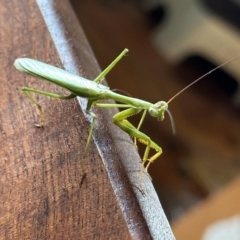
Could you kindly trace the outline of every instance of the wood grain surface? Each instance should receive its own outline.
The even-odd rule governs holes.
[[[89,122],[80,108],[86,106],[86,100],[59,101],[40,96],[36,96],[43,108],[46,120],[45,128],[37,128],[33,125],[40,121],[35,107],[21,92],[21,86],[29,86],[51,92],[66,93],[66,91],[47,82],[36,80],[17,71],[13,66],[13,62],[17,57],[26,56],[57,66],[90,79],[94,78],[100,71],[91,49],[68,1],[37,1],[29,0],[19,1],[3,2],[0,9],[1,67],[0,130],[0,227],[0,239],[174,239],[168,223],[156,194],[149,179],[145,176],[143,182],[145,194],[140,193],[138,179],[140,160],[136,150],[133,146],[130,138],[119,130],[112,124],[111,117],[117,110],[99,110],[95,111],[98,117],[94,134],[94,141],[91,145],[87,158],[83,162],[82,155],[89,129]]]

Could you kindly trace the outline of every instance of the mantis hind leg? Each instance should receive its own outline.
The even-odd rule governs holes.
[[[102,72],[94,79],[94,82],[99,83],[101,83],[106,75],[112,70],[112,69],[121,59],[128,51],[128,49],[124,49],[116,59]]]
[[[113,122],[124,131],[134,138],[146,145],[146,146],[142,162],[142,168],[145,169],[145,170],[148,175],[148,168],[152,162],[158,158],[161,154],[162,153],[162,149],[145,134],[140,131],[139,130],[139,129],[132,125],[126,118],[136,114],[139,113],[140,110],[132,108],[130,108],[120,112],[113,116]],[[154,155],[149,158],[150,149],[154,149],[156,152]],[[140,176],[140,181],[141,179],[141,174]]]
[[[32,88],[26,87],[22,87],[22,89],[23,93],[27,96],[32,103],[35,104],[39,111],[40,117],[40,122],[39,124],[35,124],[35,126],[39,127],[43,127],[44,125],[45,119],[44,121],[44,116],[41,105],[37,102],[37,100],[32,96],[31,96],[30,92],[36,93],[41,95],[48,96],[53,98],[62,99],[68,99],[75,98],[76,96],[76,95],[72,93],[66,96],[53,93],[47,92]]]
[[[91,122],[88,136],[86,145],[84,150],[83,157],[85,157],[90,143],[93,132],[94,127],[96,118],[96,115],[92,112],[90,111],[91,107],[94,102],[95,101],[88,100],[86,111],[87,114],[90,115],[91,119]]]

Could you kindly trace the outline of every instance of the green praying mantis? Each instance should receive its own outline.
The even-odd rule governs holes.
[[[108,87],[101,84],[104,78],[128,51],[128,49],[124,49],[116,59],[98,76],[92,81],[87,79],[70,73],[62,69],[28,58],[20,58],[16,59],[14,64],[17,69],[21,71],[42,79],[46,80],[62,87],[70,91],[70,94],[66,96],[43,91],[37,89],[26,87],[22,87],[23,92],[39,110],[40,114],[41,122],[35,126],[42,127],[44,124],[44,118],[41,105],[34,99],[30,93],[34,93],[60,99],[71,99],[78,96],[88,99],[86,110],[86,113],[91,116],[91,124],[83,156],[86,154],[93,132],[96,115],[91,111],[91,107],[109,108],[116,107],[126,109],[113,116],[113,122],[121,129],[132,137],[133,137],[135,146],[137,145],[137,140],[146,145],[146,146],[142,161],[142,166],[148,174],[148,168],[162,153],[161,147],[153,141],[152,141],[150,137],[140,131],[141,126],[144,121],[147,112],[158,120],[163,121],[165,112],[168,111],[168,105],[171,101],[188,88],[212,72],[226,64],[234,60],[240,56],[238,56],[220,65],[211,71],[196,80],[184,88],[170,99],[169,101],[159,101],[155,104],[143,100],[119,94],[113,91]],[[139,123],[137,127],[134,126],[126,119],[141,112],[142,110],[142,115]],[[98,101],[105,99],[111,99],[121,103],[102,103]],[[149,157],[151,149],[155,150],[155,153]]]

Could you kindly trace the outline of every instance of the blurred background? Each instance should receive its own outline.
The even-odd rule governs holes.
[[[155,103],[160,100],[168,100],[185,86],[222,63],[240,54],[240,35],[237,11],[239,6],[237,1],[221,1],[221,3],[212,1],[176,0],[167,1],[161,0],[142,1],[72,0],[72,4],[102,69],[106,67],[125,47],[131,51],[107,76],[107,81],[110,87],[124,90],[132,96]],[[237,179],[240,171],[240,136],[239,132],[240,122],[239,108],[240,104],[240,92],[238,88],[240,79],[240,59],[229,64],[209,75],[171,102],[169,108],[174,118],[177,134],[173,136],[168,115],[162,123],[153,118],[147,117],[141,129],[163,148],[163,155],[150,166],[149,171],[165,212],[171,224],[177,223],[200,205],[205,202],[219,190],[226,188]],[[230,201],[239,201],[240,183],[236,188],[236,197]],[[136,126],[139,120],[139,116],[135,116],[129,119]]]

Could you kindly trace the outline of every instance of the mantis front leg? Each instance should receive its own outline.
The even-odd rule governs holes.
[[[143,163],[142,161],[143,168],[146,164],[145,170],[148,171],[148,168],[151,163],[161,155],[162,151],[161,147],[159,146],[153,141],[145,134],[140,131],[139,129],[141,126],[146,115],[147,110],[144,110],[143,114],[137,128],[130,123],[127,119],[129,117],[139,113],[142,109],[133,108],[132,105],[124,104],[117,104],[99,103],[95,102],[91,105],[98,107],[105,108],[115,107],[122,108],[129,108],[118,113],[113,116],[113,122],[120,128],[134,138],[134,142],[136,138],[139,142],[140,142],[146,145],[146,147],[143,158]],[[153,156],[149,158],[149,155],[150,149],[154,149],[156,152]]]
[[[148,168],[151,163],[161,155],[162,151],[162,149],[145,134],[140,131],[139,130],[139,129],[141,125],[141,121],[138,127],[139,128],[137,128],[130,123],[127,119],[127,118],[140,112],[141,110],[134,108],[130,108],[118,113],[113,116],[113,122],[124,131],[130,135],[131,136],[135,138],[142,143],[146,145],[146,147],[143,158],[142,165],[145,169],[148,174]],[[153,156],[149,158],[149,155],[150,149],[154,149],[156,152]],[[145,114],[142,115],[145,116]]]

